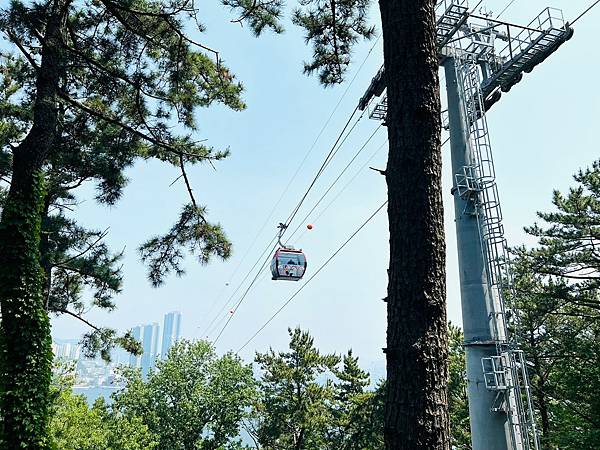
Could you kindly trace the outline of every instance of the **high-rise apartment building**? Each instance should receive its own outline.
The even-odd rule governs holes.
[[[78,360],[80,355],[81,349],[81,345],[75,341],[73,342],[67,342],[57,343],[53,342],[52,347],[53,352],[55,357],[63,360],[70,361],[74,361]]]
[[[162,342],[160,354],[161,359],[165,359],[167,355],[169,350],[173,345],[180,337],[181,317],[181,313],[176,311],[168,313],[164,317],[164,324],[163,329]]]
[[[158,352],[158,337],[160,329],[158,323],[153,323],[144,326],[143,329],[142,342],[143,352],[141,364],[142,372],[142,376],[145,378],[154,369]]]
[[[129,366],[132,367],[140,367],[141,365],[141,356],[136,356],[132,354],[129,358]],[[141,326],[137,326],[132,329],[132,334],[136,341],[141,342],[142,340],[142,328]]]

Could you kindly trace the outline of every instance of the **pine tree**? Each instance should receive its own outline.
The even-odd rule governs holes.
[[[514,330],[528,359],[534,405],[538,412],[543,449],[570,448],[593,449],[599,444],[600,423],[595,419],[600,411],[600,397],[596,392],[595,385],[600,379],[598,352],[600,348],[600,323],[590,308],[584,309],[575,303],[554,296],[556,289],[555,283],[544,274],[535,272],[536,265],[533,259],[523,255],[513,261],[514,283],[514,297],[510,297],[511,307],[519,311],[519,318]]]
[[[340,401],[345,402],[353,396],[364,392],[364,388],[370,384],[370,379],[369,374],[360,368],[358,361],[358,357],[353,356],[352,350],[349,350],[343,358],[343,370],[336,370],[336,377],[340,380],[336,385],[338,393],[337,397]]]
[[[448,393],[448,402],[450,422],[451,440],[451,448],[457,450],[471,450],[471,441],[466,374],[466,363],[464,347],[464,337],[461,329],[449,323],[448,327],[449,333],[449,370]]]
[[[513,308],[520,312],[515,330],[531,364],[531,381],[535,406],[539,413],[544,448],[592,448],[597,447],[600,425],[595,418],[599,413],[600,398],[591,387],[600,381],[600,373],[597,369],[598,364],[600,293],[600,255],[597,250],[600,243],[600,162],[594,162],[591,168],[579,171],[574,178],[578,185],[565,195],[556,190],[552,198],[556,211],[537,213],[544,224],[526,228],[527,232],[538,238],[538,245],[530,250],[524,247],[514,249],[513,269],[515,290],[510,297]]]
[[[100,142],[89,142],[89,138],[81,134],[81,141],[66,143],[53,153],[48,165],[42,169],[46,184],[41,218],[40,261],[44,275],[43,297],[47,311],[57,314],[67,314],[83,320],[82,313],[92,306],[109,310],[115,309],[113,297],[121,291],[120,253],[112,253],[103,240],[108,233],[84,228],[66,214],[75,210],[77,206],[75,191],[84,183],[94,181],[97,187],[97,201],[111,206],[117,201],[127,180],[122,171],[130,165],[134,158],[130,152],[118,153],[126,145],[110,147],[111,143],[116,141],[116,128],[107,128],[104,135],[99,136]],[[2,55],[0,59],[4,82],[0,90],[0,107],[4,113],[0,125],[5,132],[0,138],[0,176],[3,181],[9,184],[12,177],[11,153],[6,151],[23,137],[30,124],[32,107],[31,98],[17,98],[24,93],[20,82],[28,74],[24,61],[9,55]],[[91,355],[98,351],[107,356],[110,345],[118,342],[132,352],[137,350],[130,335],[118,336],[112,330],[94,326],[94,330],[85,337],[85,352]],[[63,129],[73,137],[78,131],[70,128],[63,116]],[[7,191],[0,185],[0,212],[3,206]],[[84,294],[91,291],[91,302],[87,303]]]
[[[308,333],[297,328],[289,331],[290,337],[289,352],[276,352],[272,350],[266,353],[257,353],[255,360],[263,374],[259,382],[260,400],[255,409],[256,424],[251,425],[252,434],[261,447],[296,450],[326,448],[327,430],[332,421],[332,415],[330,405],[334,400],[334,388],[332,378],[335,368],[341,359],[336,355],[322,355],[314,345],[314,340]]]
[[[448,450],[449,446],[449,422],[447,405],[448,351],[445,286],[445,248],[442,197],[441,193],[440,106],[436,37],[435,0],[380,0],[388,104],[387,119],[389,154],[386,172],[390,241],[389,281],[387,299],[388,320],[387,341],[387,392],[385,429],[386,449]]]
[[[379,0],[384,46],[384,60],[388,106],[386,123],[388,128],[389,156],[385,173],[388,190],[388,208],[390,239],[390,258],[387,302],[388,314],[387,345],[387,377],[385,431],[386,449],[409,449],[446,450],[450,447],[447,390],[448,364],[445,283],[445,250],[441,188],[441,131],[435,8],[436,0]],[[314,45],[314,60],[305,67],[308,72],[317,70],[324,83],[336,81],[346,62],[337,51],[340,47],[336,40],[336,24],[353,17],[360,19],[366,3],[354,4],[355,14],[335,14],[347,2],[306,0],[331,14],[307,16],[306,21],[296,20],[307,29],[307,39]],[[350,42],[358,35],[365,34],[365,28],[355,26],[343,36]]]
[[[90,179],[98,183],[98,201],[109,204],[116,202],[125,183],[122,171],[138,158],[154,158],[179,168],[190,198],[172,229],[141,246],[142,257],[149,265],[149,279],[158,286],[170,272],[181,274],[181,260],[187,247],[204,264],[213,256],[228,257],[231,247],[219,225],[208,223],[205,208],[196,202],[186,171],[188,165],[217,161],[227,155],[194,140],[194,110],[219,101],[237,111],[245,106],[239,96],[241,88],[221,62],[217,54],[201,44],[191,41],[183,31],[182,20],[195,15],[191,1],[167,2],[129,1],[73,2],[69,0],[50,0],[40,3],[13,2],[0,13],[0,27],[19,56],[2,54],[2,107],[0,173],[3,184],[0,229],[0,266],[8,269],[0,271],[0,441],[5,448],[47,449],[48,393],[52,360],[48,310],[81,317],[81,291],[89,286],[94,292],[92,303],[110,309],[112,296],[120,291],[120,274],[117,269],[118,257],[101,244],[102,232],[84,229],[61,213],[73,203],[73,189]],[[100,328],[86,339],[89,352],[104,352],[117,340],[135,350],[128,336],[116,337],[112,331]],[[181,135],[171,126],[177,122],[184,131]]]
[[[538,238],[540,244],[528,254],[532,261],[534,272],[545,275],[552,287],[554,298],[581,308],[597,317],[600,312],[600,302],[597,294],[600,289],[600,161],[595,161],[591,168],[579,171],[573,178],[579,186],[570,189],[566,196],[558,191],[554,191],[553,200],[556,211],[547,213],[539,212],[538,217],[543,220],[546,226],[536,225],[525,229],[528,233]],[[528,253],[522,249],[521,254]]]
[[[196,202],[185,166],[218,160],[227,155],[195,141],[192,134],[178,135],[170,125],[175,122],[194,131],[193,109],[219,101],[236,110],[244,107],[239,97],[241,87],[221,63],[218,53],[191,39],[183,32],[183,21],[191,18],[200,26],[193,0],[158,2],[143,0],[104,0],[82,4],[66,0],[51,0],[30,6],[15,0],[1,15],[0,26],[20,52],[25,69],[23,79],[30,112],[20,140],[10,142],[10,155],[0,157],[0,168],[10,165],[10,189],[0,193],[4,203],[0,228],[0,265],[12,268],[0,276],[0,297],[3,319],[0,335],[1,396],[0,411],[8,419],[0,424],[0,437],[25,447],[45,448],[46,400],[50,366],[49,335],[44,289],[52,291],[43,267],[42,220],[48,186],[45,171],[49,163],[64,145],[102,142],[103,130],[113,130],[110,146],[124,144],[130,157],[155,158],[178,167],[191,199],[172,228],[163,235],[151,239],[139,248],[153,284],[159,285],[169,273],[182,274],[181,261],[186,247],[204,263],[213,255],[227,258],[231,247],[219,226],[207,222],[205,209]],[[380,1],[383,30],[385,63],[388,83],[390,156],[387,173],[391,239],[390,281],[388,291],[388,373],[386,439],[388,448],[447,448],[445,299],[444,294],[444,253],[439,186],[439,111],[434,1]],[[373,28],[365,25],[368,3],[362,0],[303,0],[293,19],[307,30],[307,40],[315,44],[313,61],[305,64],[306,73],[318,72],[322,84],[340,83],[348,67],[351,47],[359,38],[372,36]],[[237,21],[248,23],[256,35],[269,28],[280,32],[281,1],[228,0],[223,3],[240,14]],[[100,332],[90,338],[92,346],[110,335]],[[7,353],[7,347],[18,352],[18,356]]]
[[[384,448],[383,439],[383,413],[382,392],[384,388],[380,386],[375,391],[366,389],[370,384],[370,378],[368,373],[361,369],[358,363],[358,357],[354,357],[351,349],[343,358],[343,368],[335,371],[338,381],[334,382],[335,396],[335,402],[333,403],[332,424],[327,440],[329,449],[352,450],[376,450]]]

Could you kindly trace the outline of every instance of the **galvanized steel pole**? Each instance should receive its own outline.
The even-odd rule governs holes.
[[[482,365],[482,358],[498,355],[490,323],[490,319],[492,299],[487,278],[479,225],[475,213],[475,202],[471,197],[463,198],[460,194],[454,176],[453,190],[461,292],[461,299],[466,358],[469,410],[473,450],[508,450],[510,446],[508,431],[507,416],[503,411],[492,411],[493,404],[498,404],[497,393],[486,388]],[[469,125],[465,116],[464,97],[457,75],[457,69],[454,58],[447,58],[444,64],[447,90],[452,169],[453,174],[463,174],[463,168],[471,165],[474,159],[473,150],[469,142]]]

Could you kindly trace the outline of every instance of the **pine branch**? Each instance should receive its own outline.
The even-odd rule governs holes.
[[[215,54],[218,66],[220,59],[219,52],[190,38],[171,22],[170,16],[165,16],[155,13],[146,12],[147,13],[124,7],[109,0],[100,0],[103,5],[116,17],[123,26],[133,33],[141,37],[154,43],[157,43],[149,36],[141,33],[141,26],[140,29],[133,28],[123,16],[115,11],[116,8],[122,11],[128,12],[134,16],[143,15],[154,17],[162,18],[172,31],[176,34],[183,40],[195,46]]]
[[[179,154],[179,163],[181,171],[181,174],[185,182],[187,189],[189,195],[192,203],[195,209],[198,210],[198,206],[194,197],[190,183],[186,172],[184,163],[183,154]],[[203,215],[200,213],[201,220],[206,224],[207,222]]]
[[[79,320],[87,325],[96,331],[101,331],[101,329],[90,322],[79,315],[69,310],[65,309],[53,309],[53,312],[56,312],[69,315]]]
[[[82,251],[78,254],[71,257],[65,260],[55,263],[54,266],[59,267],[66,269],[65,265],[83,256],[91,250],[102,240],[107,236],[110,228],[106,228],[99,236],[95,241],[88,245],[86,249]]]
[[[96,110],[72,98],[63,91],[59,91],[59,96],[74,107],[79,109],[93,116],[106,122],[120,127],[138,137],[177,156],[184,155],[194,159],[207,160],[218,160],[218,157],[203,156],[183,151],[147,134],[142,132],[135,128],[113,117]]]
[[[20,40],[8,29],[4,29],[5,33],[9,36],[10,40],[14,43],[36,72],[38,72],[40,68],[36,61],[31,55],[24,47]]]

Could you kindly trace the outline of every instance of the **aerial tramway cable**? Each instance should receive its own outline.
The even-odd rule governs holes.
[[[237,310],[249,292],[251,288],[255,283],[258,279],[262,271],[265,267],[268,261],[268,259],[263,262],[263,264],[257,272],[250,286],[246,290],[241,298],[232,310],[232,313],[228,316],[227,321],[220,331],[218,336],[213,342],[214,344],[218,340],[232,319],[234,314]],[[319,215],[317,218],[318,219],[326,209],[330,207],[333,202],[338,198],[341,193],[356,177],[360,172],[372,159],[383,147],[387,143],[387,139],[371,156],[363,165],[352,178],[336,196]],[[379,129],[379,127],[378,126],[368,139],[363,145],[357,154],[353,157],[351,161],[343,170],[344,172],[356,158],[360,152],[365,148],[368,143]],[[315,274],[306,281],[302,286],[309,282],[313,279],[316,274],[330,261],[328,260],[325,264],[320,267]],[[445,146],[449,141],[448,137],[443,143],[442,141],[441,147]],[[330,189],[327,190],[327,191],[321,198],[317,203],[316,207],[325,196]],[[299,228],[298,226],[294,231],[290,237],[292,237],[297,231]],[[333,184],[335,184],[339,179],[341,175],[336,178]],[[347,243],[347,241],[343,246],[338,249],[338,253]],[[310,212],[314,211],[314,207]],[[305,221],[307,217],[302,220]],[[219,322],[220,324],[224,318]],[[303,288],[301,287],[298,292]],[[374,213],[376,214],[379,210]],[[371,218],[366,221],[368,222]],[[350,239],[355,236],[353,235]],[[363,226],[367,224],[365,223]],[[361,230],[359,229],[357,232]]]
[[[380,123],[379,125],[373,132],[352,158],[342,170],[335,179],[330,185],[324,193],[314,205],[311,209],[299,223],[290,236],[290,240],[303,225],[306,221],[310,215],[318,206],[336,184],[351,165],[365,148],[378,131],[380,130],[383,125]]]
[[[277,242],[277,238],[275,235],[271,240],[267,246],[247,273],[243,279],[238,285],[237,287],[229,297],[207,327],[202,335],[205,336],[209,335],[213,331],[212,327],[225,310],[235,296],[241,288],[252,272],[267,252],[270,252],[272,244]]]
[[[335,155],[362,117],[362,114],[354,124],[348,131],[343,139],[342,138],[354,114],[355,110],[338,137],[310,185],[298,204],[288,218],[285,225],[290,223],[294,219],[303,203],[328,164]],[[212,344],[216,343],[233,318],[233,316],[246,298],[248,294],[258,279],[261,273],[270,261],[270,255],[268,255],[256,273],[252,281],[236,304],[231,306],[231,310],[224,325],[219,332]],[[379,128],[378,126],[374,133],[369,137],[367,142],[361,147],[361,151],[371,139]],[[271,249],[272,253],[276,246]],[[357,155],[351,160],[355,160]],[[225,319],[223,317],[219,323]]]
[[[311,146],[288,183],[281,195],[250,244],[247,249],[242,258],[230,276],[229,280],[233,279],[239,270],[243,262],[268,224],[274,213],[294,181],[325,130],[347,94],[350,88],[362,70],[371,54],[381,38],[381,33],[373,44],[336,104]],[[238,286],[232,295],[213,319],[206,328],[207,332],[243,284],[262,257],[261,255]],[[220,292],[211,306],[207,315],[211,314],[214,308],[225,291],[225,286]],[[268,249],[272,243],[270,243],[265,247]]]
[[[349,129],[347,129],[358,109],[357,106],[351,114],[320,167],[301,199],[287,219],[285,225],[289,225],[296,215],[312,189],[326,168],[350,135],[364,115],[364,111]],[[208,328],[207,333],[211,327],[226,308],[228,304],[256,266],[271,244],[271,242],[266,248],[242,281],[236,290],[222,307],[220,311],[212,321]],[[236,311],[238,307],[246,296],[252,286],[253,286],[262,270],[268,262],[268,258],[261,266],[258,272],[243,296],[241,300],[232,310]],[[230,313],[225,328],[230,321],[233,314]],[[272,239],[277,239],[277,235],[276,237]],[[221,331],[219,335],[223,333]]]
[[[387,144],[388,140],[386,139],[371,155],[337,193],[331,200],[311,221],[312,224],[317,223],[322,215],[332,206],[345,191],[354,181],[362,172],[366,167],[375,157]],[[308,230],[304,230],[302,234],[296,239],[296,242],[302,239],[302,238]],[[290,237],[290,240],[293,235],[293,233]]]
[[[496,17],[495,19],[499,19],[515,2],[517,0],[511,0],[505,7]]]
[[[308,194],[331,160],[335,155],[342,144],[338,145],[352,120],[358,108],[355,108],[346,123],[326,157],[314,178],[298,204],[288,218],[285,225],[289,225],[297,213]],[[236,290],[222,308],[217,317],[223,312],[231,300],[264,255],[269,249],[272,242],[278,238],[275,236],[268,245],[244,278]],[[269,261],[272,256],[268,255],[267,259],[263,262],[256,275],[238,303],[232,309],[234,312],[244,299],[249,291],[256,281],[260,273]],[[350,129],[342,142],[343,143],[355,127],[362,116],[362,114]],[[233,314],[230,314],[224,327],[219,334],[220,336],[232,318]],[[271,249],[271,253],[276,247],[277,245]],[[215,320],[214,318],[211,325]]]
[[[310,192],[326,168],[341,146],[338,145],[356,112],[358,111],[358,106],[356,106],[352,113],[332,147],[316,174],[312,181],[296,206],[286,220],[284,224],[287,226],[292,222]],[[347,136],[353,131],[357,124],[362,118],[364,114],[364,111],[351,128]]]
[[[332,205],[357,177],[361,172],[372,160],[376,155],[388,142],[387,138],[363,164],[348,181],[330,202],[319,213],[311,222],[314,224]],[[340,178],[339,176],[323,196],[319,200],[307,215],[303,219],[298,227],[294,230],[290,236],[290,240],[299,229],[302,224],[307,221],[309,216],[316,208],[333,185]],[[442,142],[441,147],[444,147],[449,142],[450,138],[448,137]],[[298,240],[307,232],[305,230],[298,238]],[[342,170],[345,171],[349,166],[349,164]],[[369,139],[370,139],[374,136],[372,135]]]
[[[350,119],[336,140],[332,148],[328,154],[312,182],[293,212],[286,222],[285,227],[277,237],[281,237],[287,226],[293,219],[296,215],[300,207],[306,198],[308,194],[324,170],[331,159],[337,152],[348,136],[357,125],[358,121],[351,127],[343,141],[341,139],[350,122]],[[271,258],[269,254],[256,273],[253,279],[237,303],[231,307],[231,311],[225,323],[212,343],[215,344],[228,326],[237,310],[241,305],[258,279],[262,271],[268,264]],[[380,127],[380,125],[368,139],[366,143],[362,146],[359,152],[362,151]],[[271,253],[277,246],[276,244],[271,250]],[[352,159],[353,162],[358,154]],[[345,171],[349,165],[343,170]],[[339,180],[340,176],[335,181]],[[261,256],[265,254],[264,251]],[[361,115],[358,120],[360,120]]]
[[[597,0],[592,4],[585,10],[575,19],[570,23],[571,27],[573,25],[583,17],[589,12],[596,6],[600,3],[600,0]]]
[[[265,329],[268,324],[306,287],[342,250],[387,204],[387,200],[381,205],[363,222],[358,229],[354,231],[340,247],[319,267],[311,277],[307,279],[305,283],[301,285],[295,293],[279,308],[276,311],[236,352],[237,354],[244,349],[261,331]]]
[[[286,221],[288,225],[294,217],[316,182],[322,174],[324,170],[340,148],[341,144],[337,146],[352,120],[358,109],[356,107],[352,112],[345,125],[328,154],[327,155],[315,177],[300,201]],[[211,322],[209,329],[222,312],[223,312],[231,300],[239,290],[245,281],[250,275],[267,250],[269,250],[272,242],[277,239],[276,235],[267,246],[263,252],[230,297],[224,304],[220,311]],[[253,281],[242,298],[243,299],[256,280],[260,272],[264,267],[266,263],[270,260],[270,254],[268,259],[264,262]],[[362,117],[362,114],[348,132],[342,143],[346,141],[345,140],[356,126],[358,122]],[[231,316],[231,314],[227,322],[229,323]],[[237,309],[237,305],[233,310]]]
[[[285,225],[287,226],[294,218],[311,189],[313,188],[316,182],[323,172],[339,148],[338,144],[352,120],[358,109],[358,107],[355,107],[331,149],[323,162],[316,175],[298,204],[294,209],[286,221]],[[263,253],[258,259],[253,266],[248,272],[234,293],[230,298],[224,305],[225,306],[221,309],[221,313],[223,311],[231,299],[239,289],[244,282],[248,277],[254,268],[258,263],[271,244],[269,243],[263,252]],[[358,122],[362,118],[362,114],[361,114],[346,136],[346,137],[342,143],[344,142],[347,137],[352,131],[355,127]],[[295,174],[289,184],[294,179],[296,175]],[[260,270],[261,270],[265,263],[263,263]],[[277,235],[276,237],[273,239],[277,239]],[[254,280],[256,282],[256,276]],[[281,238],[281,235],[278,236]]]
[[[235,313],[244,300],[251,289],[257,280],[263,270],[269,262],[271,258],[270,253],[267,258],[260,267],[252,281],[238,302],[234,306],[225,323],[214,340],[211,342],[215,345],[232,319]],[[276,248],[278,244],[277,244],[272,248],[271,252]]]

